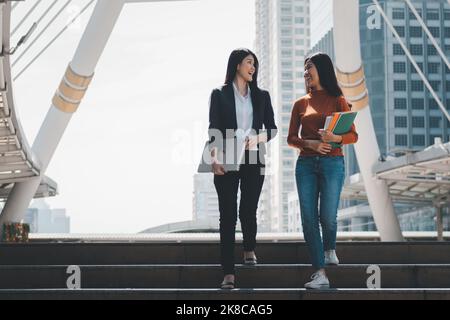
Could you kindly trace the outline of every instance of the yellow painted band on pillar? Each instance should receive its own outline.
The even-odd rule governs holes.
[[[60,84],[59,88],[58,89],[59,93],[61,94],[66,98],[76,101],[81,101],[85,94],[86,90],[87,89],[78,90],[80,89],[75,89],[67,85],[66,81],[63,79]]]
[[[361,65],[359,69],[353,72],[349,73],[343,72],[336,68],[336,74],[337,78],[341,85],[341,88],[345,97],[351,102],[353,110],[359,110],[365,108],[369,103],[369,98],[366,85],[365,80],[363,65]]]
[[[358,82],[359,81],[364,77],[364,70],[362,64],[359,69],[353,72],[349,73],[343,72],[336,68],[336,74],[338,81],[342,83],[343,85],[347,85],[348,86]]]
[[[83,98],[90,83],[93,77],[93,73],[91,76],[82,76],[75,73],[69,65],[66,70],[64,77],[61,82],[52,100],[53,105],[57,108],[64,112],[72,113],[76,111]]]
[[[77,87],[83,88],[87,88],[89,85],[93,77],[93,73],[91,76],[82,76],[77,74],[71,69],[70,65],[69,65],[66,70],[65,77],[68,82],[73,85]]]
[[[366,91],[366,93],[364,96],[357,100],[350,100],[350,101],[352,105],[352,110],[355,111],[360,110],[364,108],[369,105],[369,96]]]
[[[364,80],[361,83],[355,86],[351,87],[341,87],[345,97],[349,98],[356,97],[360,97],[366,90],[366,84]]]
[[[74,113],[77,109],[80,103],[73,103],[65,100],[56,92],[53,98],[52,102],[55,107],[64,112],[70,113]]]

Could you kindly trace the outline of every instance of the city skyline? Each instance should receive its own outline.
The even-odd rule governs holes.
[[[192,214],[192,177],[195,172],[204,142],[207,137],[208,101],[211,90],[223,83],[228,56],[235,47],[253,47],[254,35],[254,0],[215,1],[127,4],[122,13],[96,69],[95,76],[83,102],[68,127],[49,166],[46,175],[58,182],[60,195],[46,199],[51,207],[66,208],[71,219],[72,233],[133,233],[161,224],[190,219]],[[21,122],[30,146],[50,106],[51,100],[63,73],[73,54],[92,9],[86,12],[78,26],[69,30],[14,83],[14,93]],[[13,70],[13,75],[21,69],[73,14],[73,6],[49,36],[43,38]],[[20,3],[13,13],[14,26],[30,6]],[[25,23],[11,40],[13,44],[30,26]],[[80,9],[87,1],[76,1]],[[178,177],[178,182],[166,177]]]
[[[257,25],[256,40],[257,54],[261,56],[264,62],[261,68],[261,82],[269,88],[274,108],[276,122],[278,126],[278,136],[269,145],[270,158],[267,162],[268,171],[270,175],[266,177],[265,186],[263,190],[259,216],[261,220],[270,221],[270,227],[273,231],[286,232],[297,232],[300,228],[297,218],[289,214],[288,194],[296,189],[294,170],[298,151],[287,145],[287,137],[293,103],[297,99],[306,94],[303,73],[305,57],[310,45],[310,11],[309,0],[296,0],[280,1],[260,0],[256,6]]]
[[[308,43],[324,43],[330,48],[329,30],[332,26],[329,3],[322,7],[316,1],[310,10],[322,13],[310,22],[322,26],[309,33],[309,0],[298,0],[273,2],[263,0],[232,3],[240,9],[238,22],[232,24],[236,37],[226,41],[221,41],[230,33],[224,17],[221,22],[214,18],[214,11],[221,6],[234,17],[238,16],[224,2],[217,0],[206,5],[202,0],[198,3],[146,4],[145,8],[155,16],[154,24],[162,25],[161,29],[146,29],[146,23],[136,17],[143,14],[141,6],[133,4],[125,7],[96,71],[94,81],[79,111],[64,136],[46,174],[59,184],[60,196],[48,199],[49,205],[67,208],[75,223],[74,232],[134,233],[144,229],[168,223],[189,220],[193,215],[193,178],[206,134],[208,111],[208,99],[211,89],[222,84],[229,52],[236,47],[245,46],[257,52],[261,62],[260,84],[271,92],[280,134],[272,149],[272,160],[267,165],[275,167],[274,175],[267,177],[258,218],[263,221],[263,227],[278,231],[298,231],[299,222],[289,208],[295,188],[292,179],[293,151],[284,144],[292,102],[304,93],[301,71],[304,57],[310,49]],[[34,105],[23,113],[21,120],[31,145],[48,107],[42,97],[49,100],[54,91],[46,89],[56,86],[65,65],[69,61],[89,16],[89,12],[14,84],[16,101],[21,115],[23,106]],[[394,65],[395,85],[399,85],[398,74],[410,69],[407,63],[396,61]],[[183,14],[187,9],[199,14],[200,8],[204,15],[195,23]],[[203,41],[208,37],[227,44],[228,50]],[[413,101],[412,113],[418,114],[417,94]],[[66,19],[75,12],[76,7],[67,8]],[[27,61],[21,61],[13,72],[18,72]],[[16,33],[14,42],[28,29],[24,26],[22,32]],[[372,114],[375,126],[380,122],[379,116]],[[244,44],[231,46],[237,39],[243,39]],[[209,30],[203,28],[205,24],[218,26]],[[433,142],[431,136],[425,136],[424,141]],[[329,23],[325,25],[318,23],[325,18]],[[105,123],[105,130],[99,130],[100,123]],[[46,75],[37,83],[37,75]],[[351,168],[355,168],[356,159],[352,159]],[[258,13],[268,21],[258,20]],[[370,96],[379,102],[382,97]],[[380,146],[382,150],[387,147],[381,141]],[[72,209],[60,203],[70,203]],[[367,75],[371,75],[371,68],[367,68]],[[20,15],[19,6],[15,14]],[[250,34],[242,30],[253,30]],[[167,179],[168,175],[177,179]],[[283,63],[284,59],[292,64]]]

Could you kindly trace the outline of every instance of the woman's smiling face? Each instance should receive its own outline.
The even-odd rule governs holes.
[[[316,88],[319,84],[320,86],[320,80],[317,69],[313,62],[310,60],[305,64],[304,75],[304,76],[307,88]]]
[[[244,58],[242,62],[238,65],[237,70],[237,74],[241,77],[246,81],[249,82],[253,81],[253,76],[256,70],[255,65],[255,60],[253,56],[254,55],[249,54],[248,56]]]

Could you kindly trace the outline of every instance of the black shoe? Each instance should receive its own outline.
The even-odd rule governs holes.
[[[244,265],[249,266],[255,266],[257,265],[257,261],[256,257],[252,258],[244,258]]]
[[[234,289],[235,287],[234,281],[223,281],[221,284],[221,289]]]

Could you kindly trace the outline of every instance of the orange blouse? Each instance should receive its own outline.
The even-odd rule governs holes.
[[[295,102],[292,111],[287,141],[288,145],[294,147],[302,149],[300,155],[305,156],[311,156],[322,155],[319,153],[306,147],[305,140],[322,140],[318,130],[324,128],[326,117],[332,115],[333,112],[340,112],[351,111],[351,107],[343,96],[335,97],[330,95],[324,90],[317,90],[302,97]],[[342,141],[341,145],[357,143],[358,137],[354,123],[350,131],[342,136]],[[326,156],[343,156],[342,147],[335,148],[330,152]],[[298,134],[301,125],[301,138]]]

